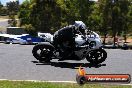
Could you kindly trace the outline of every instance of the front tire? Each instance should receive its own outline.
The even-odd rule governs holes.
[[[42,62],[42,61],[47,62],[51,62],[49,61],[53,58],[51,58],[53,54],[53,48],[49,45],[42,44],[38,44],[34,46],[32,52],[33,56],[38,60]]]
[[[86,58],[87,60],[88,61],[93,64],[97,64],[101,63],[105,61],[107,57],[107,52],[103,49],[96,49],[98,50],[93,50],[89,52]]]

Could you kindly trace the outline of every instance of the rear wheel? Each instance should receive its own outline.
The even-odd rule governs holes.
[[[107,54],[105,50],[103,49],[96,49],[98,50],[93,50],[88,53],[87,58],[86,56],[87,61],[91,62],[89,63],[97,64],[101,63],[105,61],[107,57]]]
[[[49,61],[53,58],[51,58],[53,54],[53,49],[50,45],[38,44],[39,45],[35,45],[33,48],[32,53],[35,58],[40,61],[49,62],[51,62]]]

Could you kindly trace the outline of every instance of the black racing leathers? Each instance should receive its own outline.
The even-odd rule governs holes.
[[[54,38],[54,43],[55,47],[62,49],[61,51],[65,52],[65,54],[68,50],[68,52],[72,51],[75,47],[75,32],[76,34],[75,26],[68,26],[66,27],[65,27],[61,29],[56,32],[55,31]]]

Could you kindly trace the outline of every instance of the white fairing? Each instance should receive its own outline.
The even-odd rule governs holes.
[[[84,42],[85,44],[85,41],[82,37],[82,35],[77,35],[77,37],[75,39],[76,44],[81,46]]]
[[[93,48],[100,48],[102,45],[102,41],[98,34],[97,33],[92,31],[93,35],[89,36],[91,35],[87,35],[90,37],[88,37],[89,41],[95,41],[96,42],[96,46]]]
[[[84,44],[88,39],[89,43],[91,42],[95,42],[96,44],[96,45],[92,47],[97,49],[101,47],[102,46],[102,42],[98,34],[94,32],[91,33],[93,34],[86,35],[86,39],[82,38],[83,35],[76,34],[75,41],[77,46],[82,46],[80,45]],[[38,33],[38,36],[44,38],[46,41],[53,42],[53,35],[49,33]]]
[[[101,47],[102,46],[102,42],[98,34],[94,32],[93,32],[91,36],[91,34],[86,36],[86,39],[82,38],[82,35],[77,35],[77,37],[75,39],[76,44],[80,46],[86,42],[88,39],[89,43],[91,42],[95,42],[96,43],[95,46],[92,47],[97,49]]]
[[[53,35],[49,33],[38,33],[38,37],[45,39],[47,41],[52,42],[53,40]]]

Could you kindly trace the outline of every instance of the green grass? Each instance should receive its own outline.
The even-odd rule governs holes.
[[[120,86],[122,85],[118,86],[120,85],[115,85],[101,84],[86,84],[81,86],[77,84],[67,83],[52,83],[38,82],[33,82],[19,81],[0,81],[0,88],[132,88],[132,86]]]

